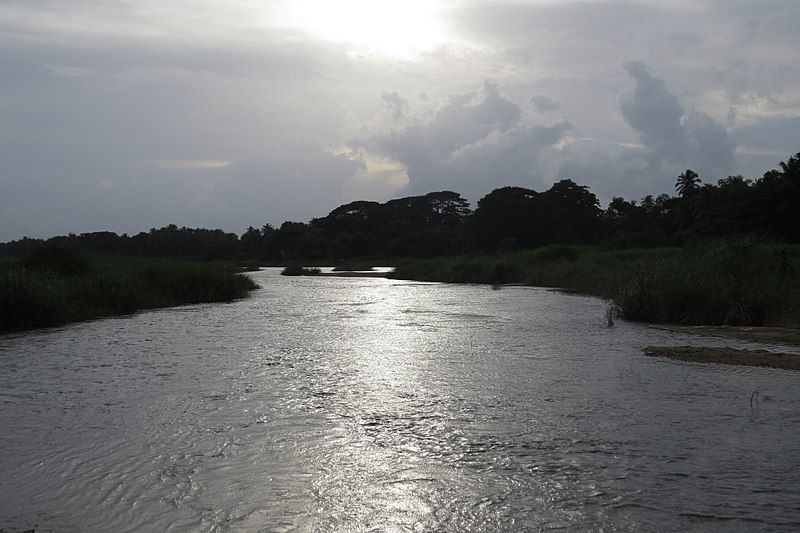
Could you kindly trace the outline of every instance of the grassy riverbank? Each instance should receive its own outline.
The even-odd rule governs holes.
[[[550,246],[534,250],[493,256],[463,256],[401,261],[396,266],[395,278],[412,280],[496,284],[514,283],[559,288],[613,300],[623,318],[636,321],[692,325],[771,326],[800,327],[800,246],[714,241],[681,248],[605,250],[598,247]]]
[[[236,272],[232,265],[224,263],[201,263],[131,257],[110,256],[87,253],[68,248],[50,246],[37,249],[22,258],[0,257],[0,331],[7,331],[51,326],[112,315],[129,313],[138,310],[205,302],[228,301],[243,297],[258,286],[250,279]]]

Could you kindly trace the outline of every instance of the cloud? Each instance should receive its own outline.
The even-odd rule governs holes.
[[[562,178],[570,177],[589,186],[605,203],[615,196],[639,198],[647,194],[672,193],[675,180],[679,173],[688,167],[697,171],[704,180],[712,182],[737,168],[735,153],[737,144],[725,127],[707,114],[684,106],[663,80],[654,74],[648,65],[642,62],[626,62],[623,66],[633,82],[633,86],[618,97],[619,113],[638,138],[639,144],[605,142],[601,140],[585,137],[573,142],[560,158],[556,175]]]
[[[635,82],[634,90],[622,96],[620,100],[620,109],[625,120],[638,134],[645,145],[666,154],[675,155],[683,141],[684,132],[681,123],[684,110],[676,97],[668,91],[663,80],[652,75],[648,66],[641,62],[628,62],[624,64],[625,69]]]
[[[485,82],[481,91],[449,94],[434,112],[409,117],[405,126],[382,134],[350,142],[352,147],[396,161],[406,169],[409,181],[405,191],[416,194],[438,189],[454,189],[475,201],[494,188],[504,185],[522,185],[542,190],[558,179],[570,178],[590,186],[605,201],[616,195],[640,196],[645,194],[671,191],[676,177],[684,168],[693,168],[707,179],[723,176],[736,168],[736,141],[723,125],[704,112],[686,107],[645,62],[627,62],[622,66],[634,84],[614,99],[618,101],[617,113],[638,138],[638,143],[609,142],[587,137],[570,121],[539,123],[525,116],[518,104],[500,92],[496,84]],[[558,100],[540,94],[531,103],[540,103],[545,110],[557,107]]]
[[[197,215],[214,213],[218,223],[226,227],[234,227],[238,220],[248,220],[255,224],[267,221],[274,224],[287,220],[304,221],[310,212],[320,217],[342,203],[342,190],[347,181],[364,169],[364,163],[345,154],[333,154],[325,151],[316,142],[299,140],[285,144],[281,147],[209,172],[206,190],[192,208]]]
[[[236,229],[283,217],[307,220],[339,201],[451,188],[478,198],[495,186],[510,183],[542,188],[565,176],[587,184],[602,197],[672,191],[675,175],[690,166],[708,180],[730,173],[755,177],[799,149],[800,70],[797,66],[799,2],[786,0],[680,0],[597,0],[529,1],[429,0],[424,11],[435,12],[447,40],[406,59],[369,53],[345,39],[323,38],[286,21],[295,4],[287,0],[174,0],[170,1],[4,0],[0,10],[0,239],[107,228],[132,232],[169,222]],[[333,155],[349,143],[356,155]]]
[[[396,121],[404,118],[409,109],[409,100],[406,98],[401,96],[397,91],[389,92],[381,92],[381,98],[392,117]]]
[[[554,112],[561,108],[561,102],[542,94],[538,94],[530,97],[529,101],[536,110],[541,113]]]
[[[789,155],[800,151],[800,116],[781,116],[777,117],[768,117],[737,129],[737,135],[745,149],[771,152],[777,155]]]
[[[316,142],[296,140],[284,143],[256,155],[226,164],[205,161],[145,162],[132,171],[99,168],[89,175],[81,174],[81,168],[64,168],[56,172],[32,168],[20,179],[0,181],[4,194],[0,196],[0,226],[11,233],[7,238],[105,230],[133,233],[152,227],[173,223],[192,226],[217,227],[239,232],[249,225],[279,224],[284,220],[304,220],[326,213],[344,201],[342,196],[345,185],[365,167],[361,161],[343,154],[328,153]]]
[[[794,57],[800,44],[796,21],[800,18],[800,3],[783,0],[753,2],[749,0],[706,0],[671,2],[652,0],[567,0],[556,2],[523,2],[512,0],[485,2],[476,0],[462,3],[454,9],[453,24],[468,40],[494,51],[493,68],[512,77],[529,79],[534,90],[557,95],[573,112],[579,111],[586,118],[608,122],[609,118],[596,106],[598,100],[615,96],[624,81],[617,66],[627,58],[641,58],[656,69],[683,97],[687,96],[713,116],[722,117],[731,105],[742,106],[740,117],[781,112],[797,113],[800,102],[800,73]]]
[[[736,143],[725,127],[706,114],[695,110],[687,111],[675,95],[668,90],[663,80],[655,76],[645,62],[625,62],[624,67],[635,83],[634,90],[625,94],[620,98],[620,110],[628,125],[636,131],[645,149],[644,156],[668,164],[691,167],[705,174],[719,175],[731,171],[735,166],[734,154]]]
[[[546,150],[555,150],[572,126],[566,121],[548,125],[530,124],[523,119],[520,106],[503,95],[496,84],[486,81],[480,91],[449,94],[433,113],[411,118],[407,126],[389,133],[351,141],[351,146],[397,161],[405,167],[409,178],[407,192],[417,194],[443,189],[458,190],[475,201],[496,186],[514,183],[540,187],[543,183],[539,157]]]

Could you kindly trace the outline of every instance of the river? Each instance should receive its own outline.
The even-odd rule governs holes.
[[[643,345],[764,346],[672,333],[622,321],[608,328],[602,300],[534,288],[434,284],[363,278],[287,278],[267,269],[250,274],[263,288],[239,302],[173,308],[0,337],[0,528],[69,531],[185,530],[304,531],[473,531],[567,529],[596,530],[796,530],[800,523],[800,372],[682,362],[642,356]]]

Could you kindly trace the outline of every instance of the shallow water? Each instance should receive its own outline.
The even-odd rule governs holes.
[[[654,344],[765,346],[672,333],[620,321],[606,328],[604,301],[540,289],[412,283],[385,279],[282,277],[270,269],[250,274],[265,288],[239,302],[168,309],[0,338],[0,527],[106,531],[143,530],[371,530],[380,531],[581,529],[588,530],[788,530],[800,528],[800,372],[679,362],[641,356],[641,347]]]

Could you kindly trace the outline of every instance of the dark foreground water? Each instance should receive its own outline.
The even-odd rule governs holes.
[[[666,333],[623,322],[607,329],[603,301],[538,289],[420,284],[379,279],[282,277],[272,270],[252,274],[265,287],[241,302],[164,310],[0,338],[0,527],[101,531],[148,530],[378,531],[594,529],[617,530],[767,530],[800,528],[800,372],[684,363],[641,356],[640,347],[651,344],[724,344],[733,342]]]

